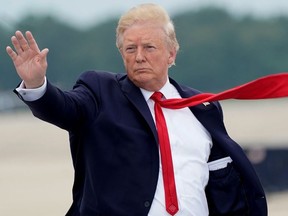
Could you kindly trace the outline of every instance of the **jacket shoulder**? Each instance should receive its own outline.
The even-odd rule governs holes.
[[[123,73],[118,73],[109,71],[99,70],[89,70],[91,71],[86,71],[81,73],[74,87],[74,88],[78,86],[79,85],[87,85],[91,87],[98,85],[98,86],[105,85],[113,83],[117,83],[119,79],[126,75]]]
[[[85,71],[80,74],[79,79],[79,80],[83,80],[87,81],[91,79],[115,79],[117,77],[122,75],[121,73],[111,72],[112,71],[96,70],[88,70],[90,71]]]

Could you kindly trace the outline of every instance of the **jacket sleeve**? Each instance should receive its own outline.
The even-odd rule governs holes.
[[[82,76],[78,80],[75,85],[73,89],[69,91],[63,91],[47,81],[47,88],[45,93],[42,97],[37,100],[33,101],[24,101],[28,106],[32,112],[34,116],[40,119],[53,124],[63,129],[67,130],[71,130],[74,128],[79,127],[79,125],[89,124],[89,123],[97,113],[97,109],[98,105],[97,100],[95,96],[87,86],[85,83],[85,77]]]

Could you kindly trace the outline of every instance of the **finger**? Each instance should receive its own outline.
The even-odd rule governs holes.
[[[17,36],[12,36],[11,39],[11,41],[14,47],[16,52],[19,54],[23,52],[22,48],[21,47],[17,38],[15,37]]]
[[[30,31],[27,31],[26,33],[26,37],[29,44],[30,48],[38,52],[40,52],[40,50],[37,43],[32,34]]]
[[[47,65],[47,57],[49,50],[50,49],[46,48],[42,50],[39,55],[40,55],[40,58],[41,64]]]
[[[15,35],[19,43],[20,47],[23,51],[27,51],[29,49],[29,45],[27,41],[21,31],[16,31]]]
[[[6,49],[7,54],[8,54],[14,63],[15,59],[16,61],[17,55],[10,46],[7,46]]]
[[[50,49],[46,48],[44,49],[40,52],[41,59],[42,58],[46,58],[47,54],[48,54],[49,50]]]

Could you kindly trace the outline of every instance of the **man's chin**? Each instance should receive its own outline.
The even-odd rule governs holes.
[[[135,79],[131,81],[138,87],[144,89],[148,91],[159,91],[157,90],[161,89],[162,85],[160,83],[154,82],[153,82],[151,78],[149,79]]]

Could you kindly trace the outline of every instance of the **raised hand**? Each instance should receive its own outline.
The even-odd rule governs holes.
[[[16,31],[15,35],[11,37],[11,41],[14,47],[15,51],[9,46],[7,46],[6,50],[8,54],[11,58],[13,62],[17,72],[19,76],[24,82],[26,88],[37,88],[43,85],[45,78],[47,67],[48,66],[47,61],[47,55],[49,50],[46,48],[41,51],[40,50],[37,43],[34,38],[31,32],[29,31],[26,32],[26,39],[21,31]]]

